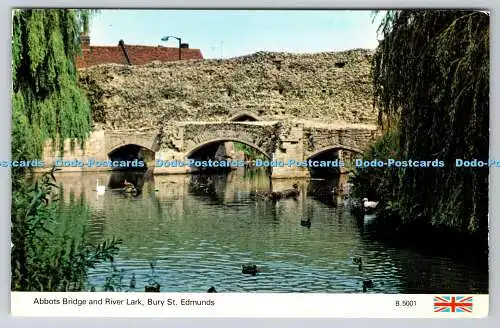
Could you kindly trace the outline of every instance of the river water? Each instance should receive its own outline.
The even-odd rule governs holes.
[[[160,284],[162,292],[204,292],[213,285],[219,292],[307,292],[352,293],[362,292],[362,280],[371,279],[374,285],[367,293],[488,293],[488,272],[463,259],[419,252],[408,248],[396,248],[375,239],[365,232],[369,219],[360,220],[351,215],[342,198],[334,200],[330,193],[337,180],[273,180],[272,187],[265,172],[237,170],[229,173],[213,175],[172,175],[146,176],[136,173],[61,173],[56,180],[63,184],[65,193],[84,196],[92,212],[89,228],[91,241],[95,242],[116,237],[124,240],[114,261],[114,268],[109,264],[103,264],[90,271],[89,284],[99,291],[111,275],[120,291],[144,291],[144,286],[154,281]],[[287,199],[276,203],[252,197],[257,192],[288,189],[294,182],[298,182],[301,193],[297,199]],[[124,179],[143,186],[140,195],[128,194],[112,189],[121,185]],[[242,274],[242,264],[255,264],[263,270],[255,276]],[[96,179],[108,187],[103,196],[96,193]],[[364,260],[362,270],[352,262],[358,255]],[[301,220],[311,219],[310,228],[301,225]],[[136,281],[135,288],[129,286],[133,275]]]

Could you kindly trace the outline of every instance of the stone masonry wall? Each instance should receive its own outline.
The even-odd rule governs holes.
[[[60,157],[60,152],[53,148],[50,140],[46,144],[43,153],[43,160],[45,164],[45,168],[52,166],[57,159],[62,159],[65,161],[73,161],[78,160],[82,162],[84,166],[83,168],[78,167],[73,164],[70,166],[59,167],[64,171],[102,171],[109,170],[109,167],[94,167],[90,168],[86,167],[87,161],[91,159],[99,161],[105,161],[110,159],[108,154],[119,147],[129,144],[133,144],[141,146],[153,151],[159,148],[157,137],[157,133],[128,133],[124,132],[118,133],[111,133],[103,130],[99,130],[91,133],[85,142],[84,149],[81,149],[79,144],[75,144],[72,150],[70,140],[65,142],[64,151],[64,155]]]
[[[334,129],[309,127],[304,129],[304,136],[303,143],[304,155],[306,158],[317,154],[323,150],[332,147],[339,147],[356,152],[363,152],[377,134],[376,126],[365,126],[364,128]]]
[[[106,129],[153,129],[173,121],[223,121],[243,111],[252,113],[262,120],[311,121],[325,123],[333,122],[364,123],[376,123],[376,113],[372,105],[371,62],[372,52],[368,50],[351,50],[336,53],[301,54],[273,53],[256,53],[252,55],[224,60],[190,60],[170,62],[156,62],[140,66],[130,66],[115,64],[101,65],[80,70],[80,84],[87,92],[93,106],[93,119],[96,125]]]
[[[53,148],[51,142],[47,141],[43,151],[43,160],[46,166],[40,170],[45,172],[47,167],[51,167],[57,159],[62,159],[65,161],[74,161],[78,160],[85,164],[89,159],[102,160],[108,160],[106,149],[106,141],[105,132],[101,130],[92,132],[85,142],[84,149],[81,149],[79,144],[75,144],[73,150],[69,140],[65,142],[63,156],[60,156],[59,150]],[[89,169],[85,167],[81,168],[73,165],[69,166],[60,167],[62,171],[85,171]],[[94,170],[108,170],[104,168],[93,168]]]
[[[270,157],[275,150],[278,143],[278,136],[281,124],[271,124],[249,123],[244,124],[232,122],[230,123],[201,124],[191,123],[185,123],[181,125],[183,129],[183,151],[187,154],[206,143],[217,139],[224,140],[234,140],[246,143],[258,149],[266,155]],[[165,139],[161,144],[170,144]]]

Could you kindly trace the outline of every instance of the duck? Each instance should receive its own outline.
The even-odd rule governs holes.
[[[262,272],[262,268],[257,267],[257,265],[253,264],[249,264],[247,265],[242,265],[242,273],[245,274],[249,274],[253,276],[256,276],[258,272]]]
[[[100,185],[99,183],[99,179],[97,179],[96,182],[96,191],[98,195],[101,195],[105,193],[105,185]]]
[[[257,200],[268,200],[272,199],[270,197],[271,193],[265,192],[260,192],[256,190],[257,191],[252,191],[250,195],[251,198]]]
[[[157,283],[154,284],[145,286],[145,292],[160,292],[160,285]]]
[[[113,286],[112,285],[111,277],[107,277],[105,282],[104,289],[105,292],[114,292],[115,290]]]
[[[282,198],[289,198],[296,197],[300,195],[300,191],[298,188],[298,184],[296,183],[294,183],[292,187],[294,188],[292,189],[287,189],[281,192],[282,196]]]
[[[216,289],[214,288],[216,287],[211,286],[213,287],[210,287],[207,291],[207,293],[217,293]]]
[[[363,260],[361,256],[355,256],[352,261],[354,263],[352,264],[358,265],[358,270],[361,271],[363,270]]]
[[[377,207],[379,203],[380,202],[370,201],[367,199],[369,198],[363,198],[363,205],[365,212],[369,212],[374,211]]]
[[[364,279],[363,282],[363,292],[366,292],[368,288],[373,288],[374,284],[373,285],[373,280],[369,279]]]
[[[295,198],[300,195],[300,191],[298,188],[298,184],[294,183],[292,189],[287,189],[282,191],[272,192],[270,194],[270,198],[274,201],[278,201],[282,199],[291,198]]]
[[[123,190],[125,193],[134,193],[138,190],[136,188],[132,186],[133,187],[128,186],[126,187],[124,187]]]
[[[298,188],[298,184],[296,183],[294,184],[293,185],[293,189],[287,189],[282,191],[270,192],[260,192],[256,191],[251,193],[251,197],[254,199],[260,199],[260,200],[277,202],[282,199],[290,198],[294,198],[298,196],[300,194],[300,190]]]
[[[125,180],[123,184],[124,186],[122,190],[126,193],[133,193],[137,192],[137,190],[134,185],[126,180]]]
[[[306,220],[301,220],[300,225],[301,223],[301,226],[309,228],[311,227],[311,219],[309,218]]]
[[[357,264],[362,263],[362,257],[360,256],[355,256],[354,258],[353,256],[352,262],[353,264]]]
[[[130,288],[135,288],[136,286],[136,281],[135,274],[132,274],[132,277],[130,281]]]

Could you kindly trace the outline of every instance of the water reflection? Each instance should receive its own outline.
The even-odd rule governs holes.
[[[144,291],[144,286],[153,278],[158,281],[163,292],[204,292],[212,285],[219,291],[326,292],[354,293],[361,292],[363,279],[372,279],[375,285],[367,292],[400,293],[468,293],[487,292],[487,273],[449,258],[425,255],[410,250],[394,248],[372,239],[363,232],[363,227],[371,222],[369,217],[361,224],[349,213],[342,190],[346,180],[338,179],[305,181],[277,180],[270,182],[265,172],[238,170],[218,175],[153,175],[126,172],[100,173],[65,173],[58,176],[58,181],[64,185],[64,192],[84,196],[93,210],[90,232],[93,242],[114,236],[124,240],[119,256],[114,261],[123,272],[124,290]],[[289,188],[295,181],[299,183],[300,197],[275,202],[258,200],[250,198],[252,192],[280,191]],[[110,269],[106,265],[91,271],[90,282],[96,286],[103,286]],[[265,269],[256,276],[241,274],[241,265],[247,263],[254,263]],[[125,179],[141,189],[140,195],[130,195],[118,192]],[[105,182],[108,189],[104,195],[96,196],[95,179]],[[351,261],[356,256],[363,257],[363,271]],[[128,288],[128,281],[134,274],[136,281],[135,288]]]

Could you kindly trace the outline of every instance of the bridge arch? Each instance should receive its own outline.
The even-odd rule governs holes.
[[[107,153],[108,159],[115,161],[134,161],[136,160],[144,162],[144,166],[137,167],[117,168],[112,170],[134,170],[138,169],[141,170],[145,170],[150,167],[154,167],[155,153],[151,148],[142,145],[131,143],[126,144],[122,144],[114,148]]]
[[[248,121],[258,121],[260,120],[258,116],[255,114],[251,112],[247,111],[241,111],[237,113],[229,118],[229,121],[235,122]]]
[[[320,149],[315,151],[307,156],[307,159],[311,159],[329,151],[336,150],[345,150],[353,152],[358,154],[362,154],[363,152],[362,150],[357,148],[341,145],[332,145],[330,146],[324,147]]]
[[[156,152],[149,147],[150,146],[143,145],[136,143],[128,143],[124,142],[126,143],[121,143],[117,145],[115,145],[109,150],[107,152],[108,157],[111,157],[111,155],[127,147],[141,148],[146,150],[152,153],[154,153]]]
[[[191,148],[186,151],[186,158],[191,158],[192,155],[197,151],[203,148],[204,147],[212,144],[228,142],[238,142],[249,146],[257,150],[265,156],[270,159],[271,155],[269,154],[264,150],[258,146],[252,143],[239,138],[229,137],[225,138],[216,138],[204,141],[201,143]]]
[[[120,132],[105,132],[105,151],[108,155],[119,149],[128,145],[133,145],[138,146],[151,151],[155,152],[159,150],[159,136],[157,132],[149,133]]]

